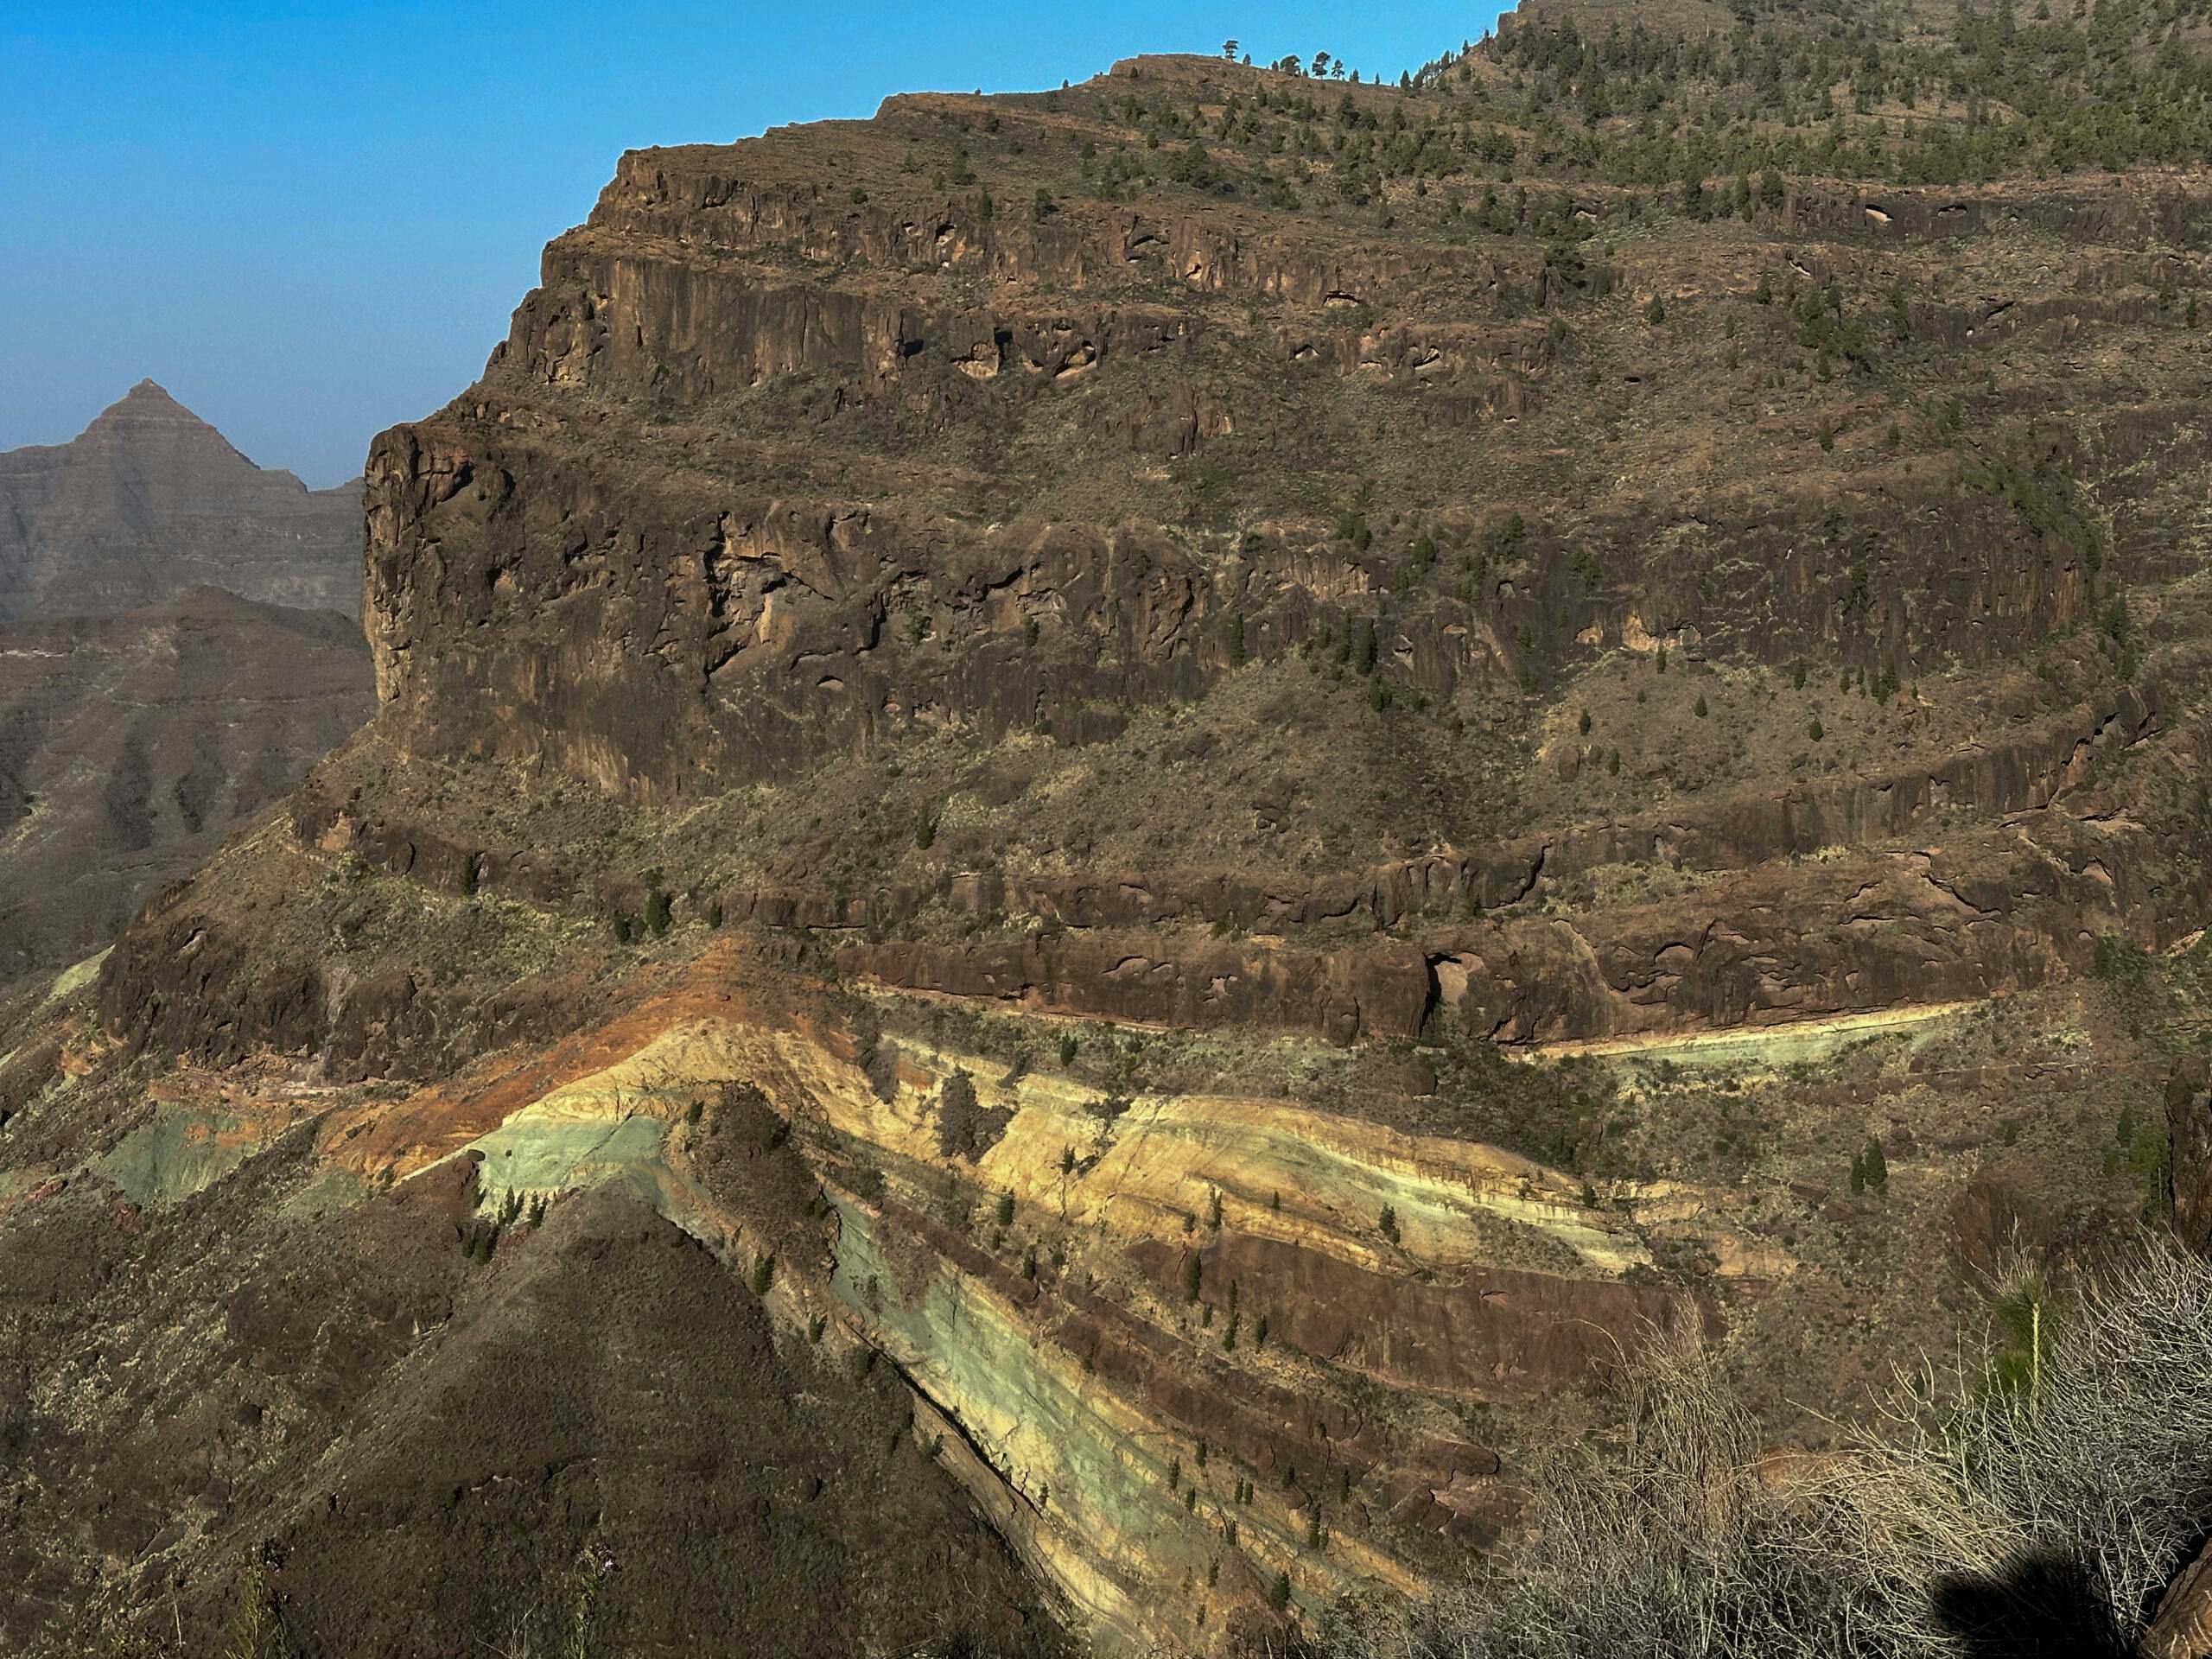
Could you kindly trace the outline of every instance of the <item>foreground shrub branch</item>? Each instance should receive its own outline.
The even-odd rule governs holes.
[[[1755,1421],[1694,1336],[1659,1338],[1636,1364],[1624,1443],[1565,1457],[1540,1472],[1528,1544],[1503,1572],[1442,1597],[1404,1620],[1346,1615],[1329,1637],[1337,1659],[1996,1659],[1996,1656],[2134,1654],[2169,1586],[2212,1532],[2212,1267],[2170,1243],[2147,1243],[2093,1278],[2063,1310],[2039,1281],[2024,1281],[1999,1306],[2001,1343],[1989,1363],[1904,1377],[1874,1426],[1834,1453],[1791,1467],[1763,1455]]]

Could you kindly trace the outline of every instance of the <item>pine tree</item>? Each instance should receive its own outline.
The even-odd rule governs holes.
[[[1379,661],[1379,637],[1375,625],[1371,620],[1363,623],[1358,644],[1356,664],[1357,671],[1363,676],[1372,675]]]
[[[1862,1156],[1865,1185],[1877,1192],[1885,1190],[1888,1175],[1885,1157],[1878,1138],[1870,1135]]]

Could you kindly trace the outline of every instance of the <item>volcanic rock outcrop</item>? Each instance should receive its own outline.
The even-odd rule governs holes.
[[[1223,1650],[1446,1580],[1514,1528],[1558,1440],[1607,1430],[1621,1368],[1655,1330],[1696,1331],[1722,1347],[1777,1436],[1818,1446],[1903,1351],[1957,1341],[1997,1263],[2202,1206],[2198,1090],[2165,1093],[2211,1002],[2204,404],[2196,292],[2212,241],[2202,178],[2095,149],[2058,107],[2018,111],[2011,149],[1924,63],[1977,80],[2012,48],[1961,44],[1904,6],[1846,22],[1682,2],[1643,29],[1620,6],[1552,7],[1393,87],[1201,59],[1139,59],[1056,93],[894,98],[874,118],[626,156],[587,224],[557,239],[479,384],[371,453],[365,601],[377,716],[274,811],[137,916],[99,972],[19,1012],[0,1071],[0,1234],[190,1251],[213,1210],[250,1233],[435,1211],[470,1290],[418,1308],[396,1288],[308,1328],[281,1258],[118,1320],[134,1353],[198,1322],[276,1332],[284,1408],[206,1432],[22,1622],[22,1643],[152,1627],[165,1585],[201,1617],[249,1592],[327,1643],[330,1560],[360,1467],[400,1560],[486,1505],[555,1514],[569,1454],[478,1435],[415,1487],[400,1479],[422,1376],[469,1379],[470,1318],[556,1328],[560,1263],[632,1224],[683,1255],[685,1293],[625,1330],[680,1370],[659,1321],[705,1320],[704,1273],[785,1376],[867,1383],[898,1423],[779,1425],[861,1459],[923,1455],[959,1568],[1015,1560],[963,1638]],[[678,1448],[659,1503],[785,1526],[786,1488],[755,1493],[689,1432],[663,1441],[602,1395],[556,1422]],[[198,1374],[101,1372],[90,1344],[23,1409],[26,1434],[215,1395]],[[48,1460],[0,1493],[17,1560],[60,1560],[98,1473]],[[647,1511],[577,1501],[537,1557],[501,1561],[499,1596],[528,1599]],[[401,1652],[495,1642],[514,1610],[423,1603]],[[645,1652],[670,1640],[643,1599],[603,1586]],[[315,1485],[290,1480],[295,1435],[327,1450]],[[357,1343],[390,1391],[347,1392]],[[819,1494],[780,1440],[758,1459]],[[23,1366],[70,1321],[13,1338]]]

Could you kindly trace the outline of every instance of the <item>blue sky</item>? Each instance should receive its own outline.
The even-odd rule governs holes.
[[[1140,51],[1213,50],[1232,35],[1260,60],[1325,50],[1390,78],[1491,27],[1497,8],[1405,0],[1388,5],[712,3],[694,0],[306,3],[130,3],[126,0],[0,0],[0,448],[65,440],[142,375],[157,379],[264,465],[289,467],[319,486],[356,473],[375,430],[435,409],[471,382],[536,272],[542,244],[584,217],[623,149],[654,143],[728,141],[794,120],[865,115],[895,90],[1052,87]]]

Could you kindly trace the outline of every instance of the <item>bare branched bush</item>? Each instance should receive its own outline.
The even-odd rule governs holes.
[[[1998,1653],[2129,1654],[2162,1594],[2212,1530],[2212,1268],[2171,1243],[2148,1243],[2085,1283],[2068,1308],[2031,1281],[2000,1306],[2001,1336],[1990,1359],[1904,1376],[1874,1427],[1837,1452],[1789,1466],[1762,1456],[1752,1418],[1694,1338],[1660,1337],[1636,1362],[1624,1443],[1566,1454],[1536,1473],[1527,1543],[1502,1569],[1402,1615],[1345,1614],[1329,1636],[1333,1659],[1962,1659]]]

